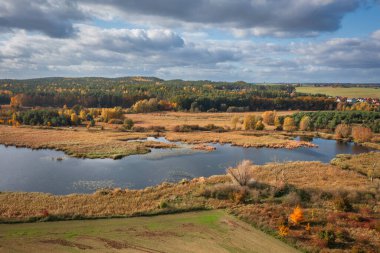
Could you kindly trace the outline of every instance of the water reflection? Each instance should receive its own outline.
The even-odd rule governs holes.
[[[285,149],[251,148],[234,147],[230,145],[210,144],[216,148],[215,152],[194,151],[187,145],[182,145],[182,148],[165,150],[161,149],[155,149],[147,155],[135,155],[118,160],[104,159],[82,159],[70,158],[62,152],[50,150],[33,150],[22,148],[0,146],[0,191],[28,191],[47,192],[55,194],[66,194],[78,192],[83,193],[91,192],[100,187],[142,188],[160,183],[164,181],[177,181],[183,178],[190,179],[194,177],[207,176],[218,174],[224,174],[227,168],[235,165],[243,159],[248,159],[257,164],[262,164],[274,161],[278,162],[299,160],[328,162],[338,153],[355,154],[371,151],[367,148],[354,144],[316,138],[311,141],[319,148],[301,148],[290,150]],[[155,141],[167,141],[164,139],[151,139]]]

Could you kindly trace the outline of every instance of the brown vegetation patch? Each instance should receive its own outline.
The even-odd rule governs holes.
[[[192,149],[197,150],[202,150],[210,152],[216,150],[216,148],[212,146],[203,144],[198,144],[200,145],[194,145],[192,148]]]
[[[206,199],[198,194],[201,189],[203,184],[214,184],[229,181],[229,178],[225,176],[216,176],[202,180],[193,180],[185,184],[174,184],[164,183],[154,187],[150,187],[140,190],[131,190],[119,191],[114,195],[112,190],[100,190],[93,194],[72,194],[63,196],[40,193],[4,192],[0,194],[0,220],[5,221],[49,220],[66,219],[94,218],[98,217],[133,216],[145,215],[201,209],[214,208],[226,208],[234,203],[231,201],[222,201],[215,199]],[[41,209],[48,210],[48,216],[41,214]],[[161,208],[159,203],[163,202],[167,203],[167,207]]]
[[[369,153],[364,153],[357,155],[353,155],[345,154],[337,155],[331,162],[331,164],[335,165],[345,170],[353,170],[358,172],[370,178],[380,178],[380,152],[371,152]]]
[[[214,124],[221,127],[231,127],[231,120],[235,115],[243,119],[245,115],[252,115],[261,116],[262,112],[254,112],[232,113],[220,112],[222,113],[207,113],[203,112],[201,113],[179,112],[160,112],[158,113],[129,114],[125,115],[134,121],[135,125],[143,127],[158,126],[164,126],[168,129],[172,130],[176,126],[180,124],[197,125],[204,127],[209,124]],[[281,111],[276,113],[281,116],[285,115],[289,115],[295,112],[293,111]]]
[[[55,244],[68,247],[73,247],[77,248],[81,250],[93,249],[93,247],[91,246],[79,243],[77,243],[62,239],[51,239],[49,240],[42,240],[39,242],[50,244]]]
[[[355,172],[351,171],[343,170],[337,167],[319,162],[290,162],[288,163],[272,163],[261,166],[252,166],[251,173],[254,180],[274,185],[280,181],[293,185],[298,188],[306,189],[307,188],[312,188],[324,190],[328,189],[331,190],[337,189],[352,190],[368,189],[369,184],[369,180],[365,177]]]
[[[111,248],[120,250],[121,249],[132,249],[137,250],[141,252],[152,253],[162,253],[162,251],[157,250],[141,246],[133,245],[129,243],[116,241],[114,240],[103,238],[97,238],[101,241],[107,244],[105,245]]]
[[[86,158],[120,158],[134,154],[143,154],[149,152],[149,148],[155,145],[164,148],[168,147],[168,145],[139,142],[128,142],[124,140],[144,139],[154,133],[137,133],[108,131],[89,131],[84,128],[80,128],[70,129],[66,128],[58,129],[43,129],[27,127],[18,127],[0,126],[0,144],[21,147],[26,147],[36,149],[53,149],[63,151],[71,156]]]
[[[248,132],[238,131],[232,132],[226,132],[222,133],[208,132],[184,133],[178,133],[170,132],[166,134],[166,138],[171,141],[179,141],[193,144],[214,143],[219,143],[224,144],[228,143],[233,145],[247,147],[254,147],[283,148],[287,148],[292,149],[304,146],[309,147],[315,147],[315,145],[308,142],[292,140],[281,135],[276,134],[268,132],[266,136],[262,133],[258,136],[251,132],[251,136],[246,133]]]

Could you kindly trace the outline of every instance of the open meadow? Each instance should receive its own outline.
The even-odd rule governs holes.
[[[19,252],[30,252],[31,247],[35,252],[77,252],[81,251],[90,252],[145,252],[149,253],[168,252],[273,252],[295,253],[299,252],[284,243],[256,229],[221,210],[206,211],[148,217],[144,217],[94,220],[88,221],[72,221],[10,225],[0,224],[0,251]]]
[[[380,98],[380,88],[358,87],[336,87],[324,86],[320,87],[308,86],[303,86],[301,87],[297,87],[296,90],[297,92],[302,93],[319,94],[323,94],[334,97],[337,96],[352,98]]]

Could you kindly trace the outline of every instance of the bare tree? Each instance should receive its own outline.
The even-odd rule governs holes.
[[[253,165],[251,161],[247,160],[244,160],[241,162],[234,168],[231,167],[227,169],[227,174],[231,177],[233,181],[237,183],[241,186],[246,186],[250,180],[251,178],[251,168]]]

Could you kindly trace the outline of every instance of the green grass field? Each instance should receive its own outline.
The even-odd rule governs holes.
[[[0,224],[0,252],[32,252],[54,252],[178,252],[295,252],[299,252],[280,241],[259,231],[221,210],[217,210],[148,217],[113,219],[69,221],[38,223],[14,224]]]
[[[350,88],[336,87],[338,88],[332,87],[321,87],[305,86],[303,87],[298,87],[297,86],[296,91],[302,93],[319,94],[323,94],[331,96],[342,96],[350,98],[367,97],[376,98],[380,98],[380,88],[376,88],[354,87]]]

